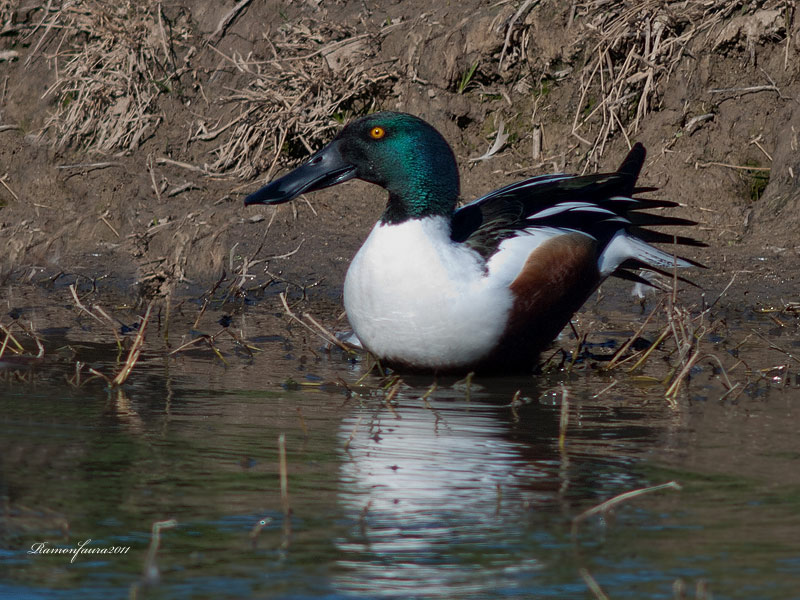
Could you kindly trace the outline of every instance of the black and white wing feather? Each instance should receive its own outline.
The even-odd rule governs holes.
[[[636,281],[648,283],[634,272],[639,268],[662,272],[672,267],[703,266],[686,258],[675,257],[655,247],[650,243],[670,243],[688,246],[706,246],[695,239],[651,230],[650,226],[695,226],[695,221],[643,211],[678,206],[675,202],[634,197],[655,188],[636,188],[635,184],[645,159],[645,148],[637,142],[615,173],[580,176],[561,174],[539,176],[506,186],[460,208],[454,215],[451,238],[469,246],[487,259],[495,253],[504,239],[522,234],[524,230],[551,229],[579,232],[596,239],[598,251],[598,267],[603,276],[612,275]]]

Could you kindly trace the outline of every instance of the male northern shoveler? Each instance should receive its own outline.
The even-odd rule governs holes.
[[[458,209],[459,177],[455,156],[444,138],[428,123],[407,113],[381,112],[352,121],[328,144],[299,167],[245,198],[245,204],[279,204],[303,194],[357,178],[379,185],[389,192],[387,207],[349,267],[344,284],[344,305],[350,322],[362,345],[384,363],[399,369],[445,372],[480,370],[519,370],[533,367],[538,356],[606,277],[611,275],[643,282],[636,269],[660,271],[697,264],[651,246],[648,242],[672,242],[702,246],[696,241],[643,229],[647,225],[693,225],[689,220],[638,212],[644,209],[675,206],[673,202],[632,197],[637,192],[653,190],[634,187],[645,157],[645,147],[636,143],[616,173],[579,176],[560,174],[539,176],[509,185]]]

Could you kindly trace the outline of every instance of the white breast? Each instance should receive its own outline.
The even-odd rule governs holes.
[[[503,332],[512,301],[507,279],[487,276],[484,263],[479,255],[469,248],[450,241],[448,221],[441,217],[430,217],[397,224],[377,224],[355,257],[348,271],[344,288],[344,303],[351,325],[364,346],[378,357],[422,368],[443,369],[469,365],[486,356],[495,346]]]

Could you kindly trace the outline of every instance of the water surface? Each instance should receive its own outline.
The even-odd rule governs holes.
[[[322,351],[313,339],[300,343],[283,334],[249,338],[264,351],[254,354],[224,352],[226,365],[204,346],[170,358],[164,353],[145,353],[123,389],[110,391],[101,380],[71,386],[76,358],[105,373],[117,368],[114,345],[55,339],[64,332],[54,332],[49,347],[60,347],[41,364],[6,367],[0,395],[0,492],[4,504],[0,529],[0,598],[505,598],[594,598],[584,578],[591,576],[610,598],[674,598],[674,586],[684,585],[691,599],[704,586],[717,598],[800,599],[800,459],[796,377],[755,377],[744,393],[718,401],[725,392],[711,366],[702,362],[676,406],[664,401],[663,387],[607,375],[586,365],[537,377],[477,379],[469,386],[462,381],[407,378],[394,390],[377,376],[364,376],[365,361]],[[582,522],[573,537],[573,517],[619,494],[672,481],[683,486],[640,496]],[[31,549],[44,542],[48,548],[129,548],[124,554],[32,555]],[[172,519],[177,525],[163,529],[155,558],[148,559],[153,523]],[[281,494],[279,438],[285,439],[288,497]],[[558,443],[564,398],[568,418],[563,447]]]

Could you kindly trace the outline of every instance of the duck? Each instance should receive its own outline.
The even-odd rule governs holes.
[[[448,373],[533,371],[541,355],[603,281],[611,276],[653,286],[649,271],[673,276],[677,269],[703,265],[653,246],[660,242],[702,247],[696,239],[650,230],[647,226],[692,226],[695,221],[643,211],[678,206],[674,201],[638,197],[657,188],[635,187],[646,156],[645,146],[636,142],[616,172],[590,175],[550,174],[537,176],[504,186],[460,207],[460,180],[456,158],[449,144],[433,126],[415,115],[389,111],[372,113],[350,122],[328,143],[299,166],[244,198],[245,205],[286,203],[302,194],[334,186],[355,178],[380,186],[388,192],[384,211],[349,265],[343,287],[343,304],[356,341],[383,365],[397,371]]]

